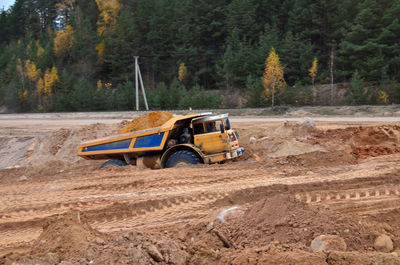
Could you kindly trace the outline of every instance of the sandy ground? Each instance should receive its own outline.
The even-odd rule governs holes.
[[[396,118],[315,118],[311,121],[303,118],[289,119],[250,117],[232,118],[232,126],[238,129],[246,154],[242,159],[219,165],[203,165],[192,168],[178,168],[158,170],[142,169],[130,166],[120,168],[108,167],[99,171],[100,161],[86,161],[76,157],[76,148],[80,141],[111,135],[122,128],[121,117],[104,119],[85,117],[70,119],[52,117],[38,118],[14,117],[0,119],[0,264],[114,264],[400,264],[400,164],[400,120]],[[321,252],[311,246],[314,239],[322,235],[326,235]]]

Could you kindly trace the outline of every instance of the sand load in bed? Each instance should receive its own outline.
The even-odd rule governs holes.
[[[143,130],[160,126],[162,125],[173,117],[173,113],[159,111],[155,111],[153,112],[147,113],[136,118],[131,121],[123,128],[118,132],[118,134],[122,134],[136,131]]]

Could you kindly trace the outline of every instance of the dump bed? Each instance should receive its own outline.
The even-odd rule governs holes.
[[[172,130],[176,127],[176,124],[183,121],[210,114],[211,113],[206,113],[202,114],[193,114],[184,116],[174,117],[169,120],[160,127],[153,128],[114,136],[85,142],[80,145],[78,149],[78,155],[86,159],[103,159],[120,157],[124,154],[133,153],[139,157],[144,152],[154,151],[155,152],[163,150]]]

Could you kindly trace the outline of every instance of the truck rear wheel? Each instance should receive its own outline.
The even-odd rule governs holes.
[[[109,160],[105,162],[101,165],[99,169],[101,169],[107,166],[117,166],[121,167],[122,166],[126,166],[127,164],[124,160],[116,159],[113,159]]]
[[[167,168],[175,167],[181,164],[189,164],[194,165],[199,164],[201,163],[199,158],[192,152],[184,150],[183,150],[172,154],[168,159],[165,165],[166,169]]]

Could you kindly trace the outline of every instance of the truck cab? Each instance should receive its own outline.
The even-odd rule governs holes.
[[[204,153],[204,158],[209,163],[219,162],[239,156],[244,153],[244,149],[239,147],[239,136],[237,132],[231,128],[230,122],[227,114],[221,114],[223,115],[207,116],[192,119],[192,124],[194,139],[194,145]]]

